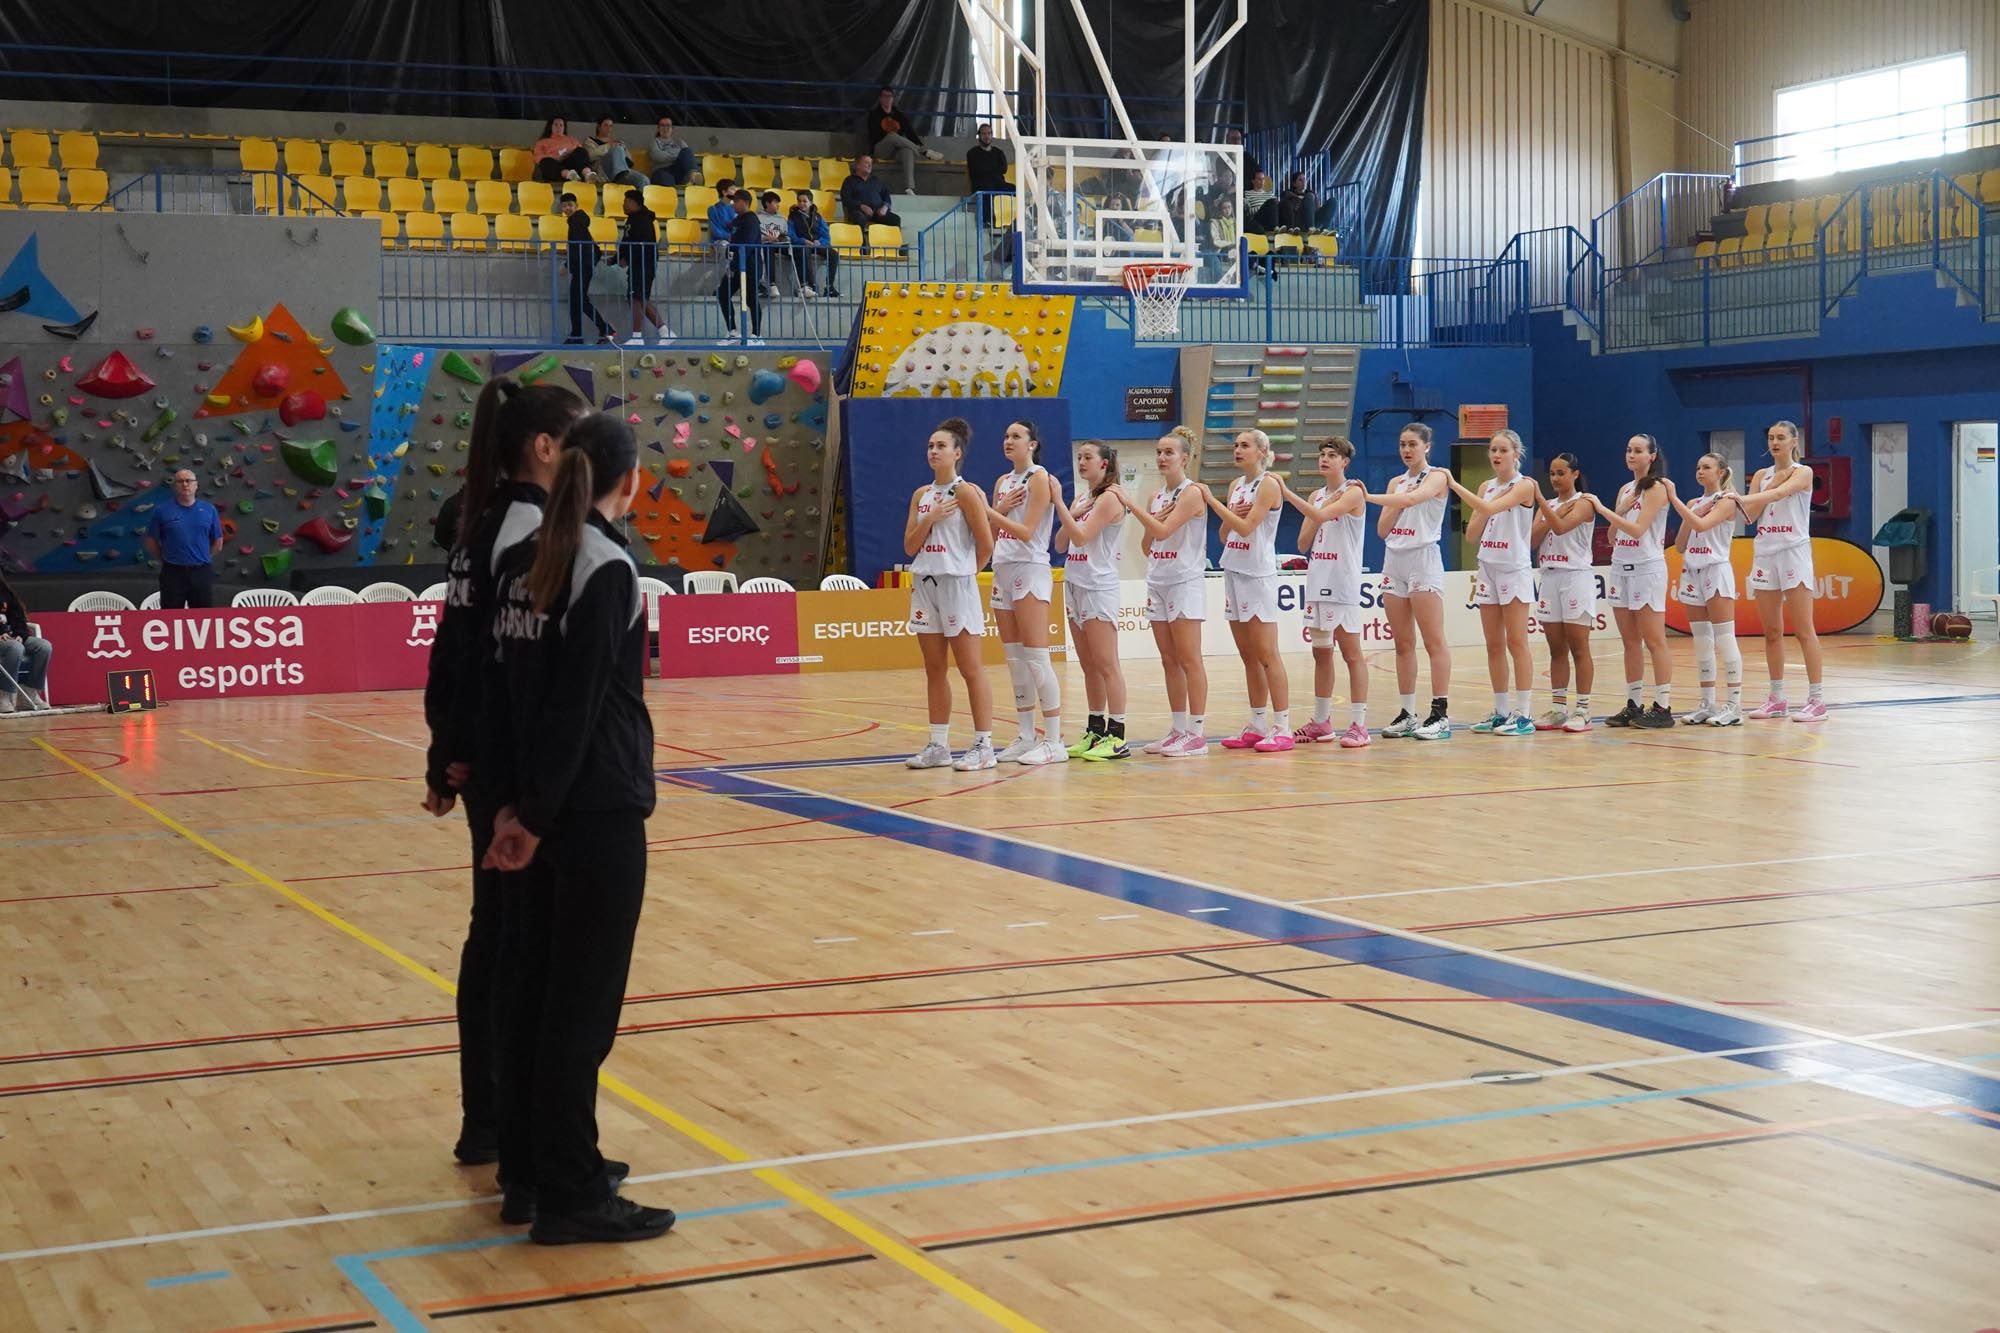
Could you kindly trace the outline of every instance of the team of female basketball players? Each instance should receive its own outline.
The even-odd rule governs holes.
[[[1594,670],[1589,641],[1599,613],[1592,538],[1599,518],[1613,530],[1606,593],[1623,647],[1625,702],[1608,727],[1672,728],[1672,667],[1665,638],[1667,511],[1679,514],[1683,571],[1674,594],[1688,609],[1702,700],[1680,723],[1729,727],[1750,719],[1825,720],[1808,519],[1812,480],[1796,425],[1781,420],[1766,432],[1771,463],[1738,492],[1725,459],[1706,453],[1695,468],[1700,495],[1683,502],[1652,435],[1632,435],[1624,453],[1630,474],[1609,506],[1587,490],[1575,455],[1560,453],[1548,465],[1549,494],[1525,473],[1521,438],[1503,429],[1488,446],[1493,475],[1476,493],[1428,462],[1432,431],[1414,423],[1398,439],[1403,471],[1379,495],[1346,474],[1355,450],[1340,437],[1319,445],[1320,489],[1301,497],[1270,471],[1272,447],[1264,432],[1248,429],[1234,439],[1235,477],[1223,499],[1190,476],[1198,438],[1180,426],[1156,444],[1161,488],[1141,502],[1117,483],[1115,450],[1094,440],[1078,447],[1072,500],[1042,465],[1034,423],[1010,423],[1002,444],[1011,469],[995,482],[992,500],[960,474],[972,428],[951,417],[926,442],[933,481],[912,494],[904,539],[914,585],[909,626],[922,645],[931,735],[908,767],[983,770],[1008,761],[1031,765],[1128,757],[1125,683],[1117,650],[1120,534],[1127,517],[1144,531],[1148,617],[1160,654],[1172,723],[1144,752],[1179,759],[1207,754],[1208,682],[1201,651],[1208,521],[1223,528],[1224,610],[1244,669],[1250,721],[1221,746],[1276,754],[1310,741],[1369,746],[1367,673],[1361,650],[1364,523],[1372,504],[1386,552],[1379,590],[1394,642],[1399,706],[1383,737],[1448,740],[1451,655],[1444,633],[1444,575],[1439,538],[1450,493],[1471,510],[1469,536],[1478,552],[1473,600],[1481,613],[1493,709],[1472,731],[1507,736],[1589,731]],[[1314,648],[1314,719],[1294,729],[1278,630],[1277,521],[1285,504],[1301,512],[1300,549],[1307,558],[1305,623]],[[1754,524],[1754,567],[1747,581],[1763,623],[1771,692],[1762,706],[1744,712],[1731,541],[1742,523]],[[1059,685],[1048,643],[1052,547],[1065,553],[1066,607],[1089,714],[1082,737],[1064,746]],[[976,574],[991,560],[993,612],[1013,689],[1018,736],[996,754],[991,741],[992,705],[978,646],[985,627]],[[1550,647],[1551,706],[1532,716],[1531,605]],[[971,746],[955,757],[948,745],[953,664],[966,683],[974,729]],[[1786,698],[1784,637],[1788,620],[1804,661],[1809,697],[1796,708]],[[1346,665],[1351,712],[1344,730],[1332,720],[1336,647]],[[1429,660],[1429,709],[1418,712],[1418,644]],[[1654,685],[1650,707],[1644,696],[1648,660]]]

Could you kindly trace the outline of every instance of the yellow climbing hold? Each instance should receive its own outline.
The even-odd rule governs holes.
[[[256,342],[264,337],[265,327],[261,316],[254,316],[247,324],[226,326],[229,333],[239,340],[247,344]]]
[[[218,407],[227,407],[232,401],[230,395],[223,393],[213,393],[206,395],[205,401],[210,405]]]
[[[398,444],[393,452],[393,456],[397,458],[403,457],[409,448],[410,442],[406,439]]]

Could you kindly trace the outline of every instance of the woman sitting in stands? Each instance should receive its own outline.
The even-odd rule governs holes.
[[[606,182],[626,184],[635,188],[642,188],[649,183],[645,175],[632,168],[628,149],[617,137],[613,121],[607,117],[597,122],[593,133],[582,146],[590,161],[589,173]]]
[[[535,179],[551,183],[563,180],[580,180],[591,167],[591,157],[584,145],[568,133],[566,119],[555,115],[547,121],[533,149],[534,161],[533,174]]]

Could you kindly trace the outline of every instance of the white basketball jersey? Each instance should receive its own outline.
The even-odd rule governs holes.
[[[1335,517],[1319,525],[1315,531],[1309,557],[1307,601],[1359,606],[1366,521],[1365,504],[1360,511]],[[1312,503],[1320,508],[1330,504],[1346,491],[1361,484],[1350,479],[1337,491],[1321,488],[1312,496]]]
[[[977,572],[975,543],[962,509],[932,526],[925,536],[922,547],[912,560],[910,570],[917,574],[970,576]],[[951,482],[926,488],[918,500],[917,510],[919,517],[925,516],[944,503],[953,489],[962,483],[962,478],[954,478]]]
[[[1562,534],[1552,529],[1546,533],[1540,547],[1541,564],[1544,569],[1589,569],[1594,561],[1593,543],[1595,516]],[[1580,495],[1569,500],[1568,505],[1586,505]],[[1556,501],[1554,505],[1558,513],[1566,513],[1567,505]]]
[[[1205,573],[1207,512],[1204,506],[1186,523],[1165,537],[1152,542],[1148,555],[1147,583],[1156,586],[1165,586],[1200,579]],[[1184,482],[1179,486],[1161,490],[1150,502],[1149,513],[1157,519],[1164,521],[1190,483]]]
[[[1248,534],[1227,532],[1220,564],[1225,571],[1261,576],[1276,575],[1275,539],[1280,506],[1274,505]],[[1229,491],[1228,504],[1231,509],[1240,504],[1254,505],[1261,482],[1267,474],[1261,472],[1255,477],[1242,477],[1233,482]]]
[[[1412,507],[1395,512],[1385,543],[1387,549],[1413,549],[1437,544],[1446,506],[1445,494]],[[1390,493],[1406,493],[1419,487],[1428,475],[1429,468],[1414,476],[1403,474],[1390,482]]]
[[[1760,512],[1753,541],[1755,551],[1760,553],[1780,551],[1808,545],[1810,538],[1810,514],[1811,492],[1807,489],[1786,496],[1771,503]],[[1765,469],[1758,474],[1756,490],[1770,489],[1779,480],[1774,469]]]
[[[1044,513],[1029,539],[1023,540],[995,526],[995,545],[992,561],[993,565],[1010,564],[1046,565],[1050,563],[1050,546],[1054,522],[1052,508]],[[1027,487],[1030,478],[1046,471],[1040,464],[1030,466],[1025,472],[1008,472],[996,482],[993,498],[996,510],[1004,497]],[[1024,521],[1028,503],[1024,501],[1022,507],[1007,517],[1016,521]]]
[[[1516,504],[1488,518],[1482,532],[1477,560],[1478,564],[1501,570],[1526,569],[1531,563],[1532,520],[1535,511],[1531,504]],[[1502,482],[1495,478],[1482,483],[1480,494],[1482,500],[1489,500],[1515,482]]]
[[[1663,504],[1650,524],[1636,537],[1614,528],[1613,541],[1613,558],[1616,563],[1636,565],[1664,562],[1664,536],[1668,506]],[[1636,483],[1628,483],[1620,489],[1616,512],[1629,521],[1635,521],[1640,512],[1643,502],[1636,489]]]
[[[1705,531],[1690,531],[1684,550],[1684,562],[1687,567],[1696,568],[1728,563],[1736,526],[1733,518]],[[1720,493],[1698,497],[1689,507],[1692,512],[1705,517],[1720,500]]]
[[[1071,542],[1063,575],[1066,586],[1095,590],[1116,590],[1119,582],[1120,533],[1126,516],[1121,512],[1118,518],[1107,524],[1097,536],[1084,543]],[[1094,499],[1081,515],[1074,516],[1079,525],[1089,516],[1098,501]]]

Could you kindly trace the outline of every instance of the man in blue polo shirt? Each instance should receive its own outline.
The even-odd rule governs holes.
[[[172,477],[172,502],[157,504],[147,518],[144,540],[149,553],[159,560],[161,609],[208,608],[212,602],[214,555],[220,551],[224,539],[219,516],[213,504],[196,496],[197,478],[193,472],[184,468]]]

